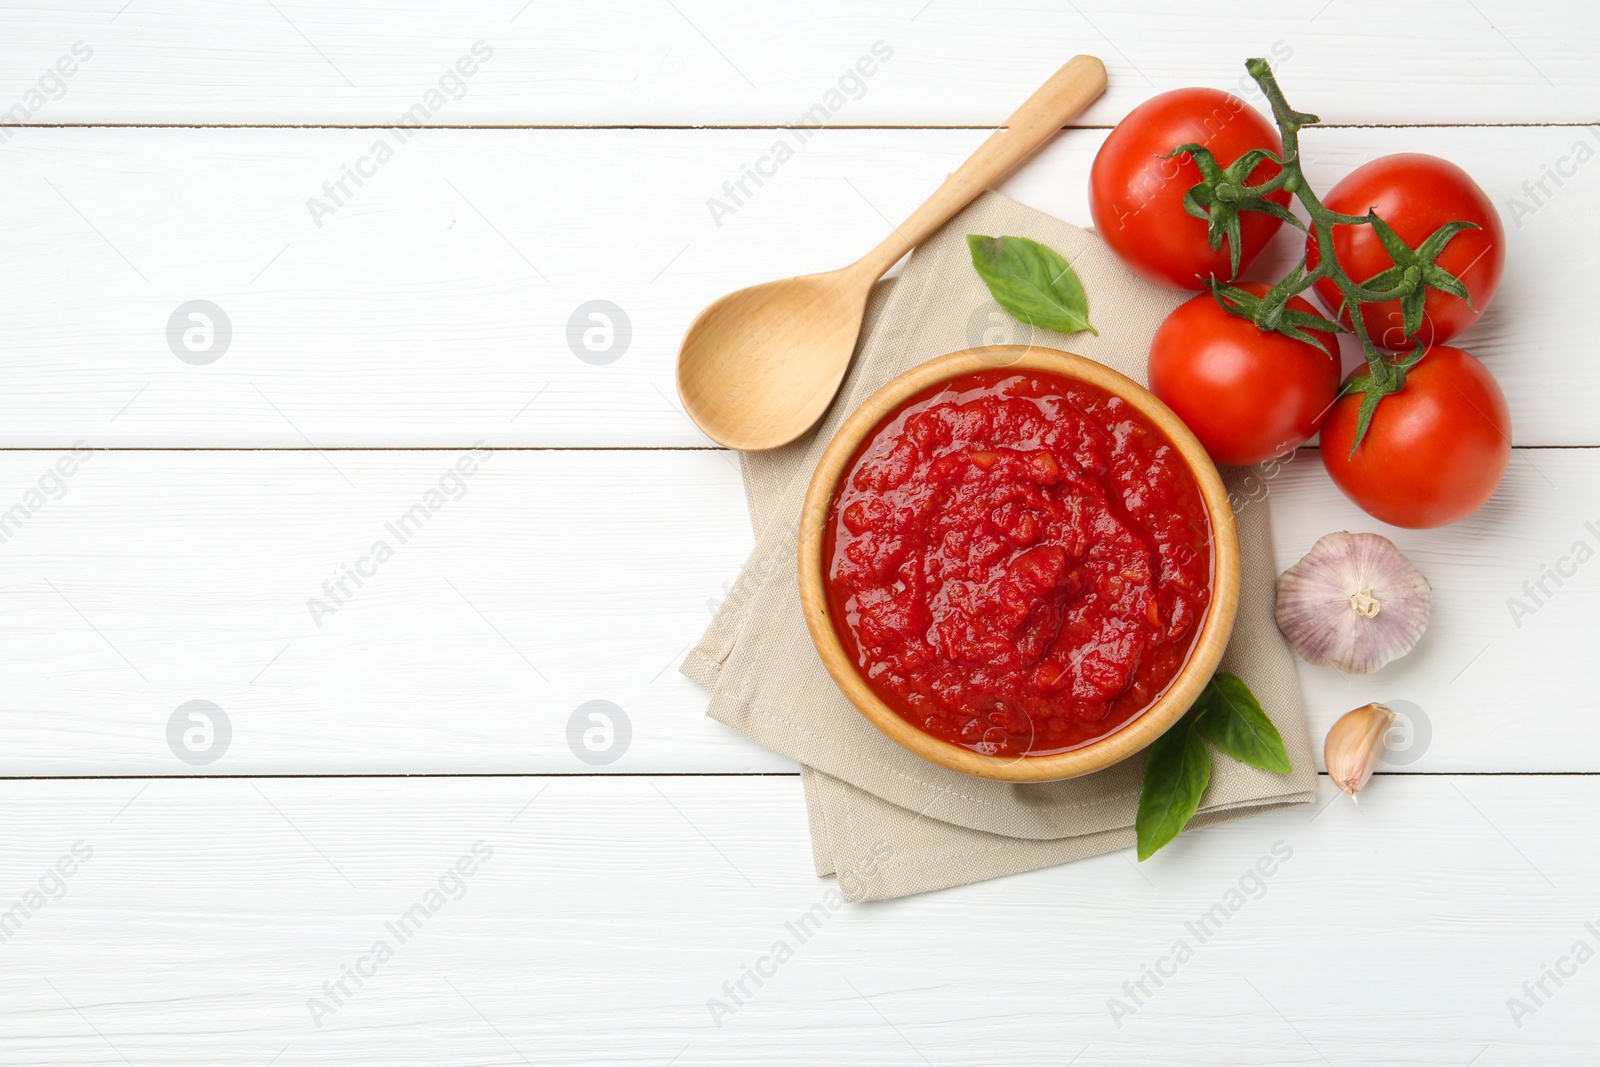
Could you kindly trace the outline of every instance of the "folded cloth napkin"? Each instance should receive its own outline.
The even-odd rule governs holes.
[[[1163,317],[1186,296],[1145,282],[1129,272],[1094,234],[989,192],[916,249],[900,277],[875,289],[853,364],[832,407],[815,431],[783,449],[742,455],[742,471],[757,546],[717,614],[681,670],[711,691],[710,716],[800,762],[818,874],[837,875],[846,900],[887,899],[1049,866],[1131,846],[1144,756],[1090,775],[1056,783],[1014,784],[975,778],[936,766],[901,748],[870,725],[835,687],[811,642],[799,603],[796,558],[800,507],[817,462],[842,421],[875,390],[911,367],[949,352],[985,344],[1020,343],[1063,349],[1097,360],[1143,383],[1149,343]],[[1258,770],[1214,753],[1212,778],[1192,827],[1313,800],[1317,781],[1293,657],[1273,621],[1275,569],[1266,502],[1235,493],[1243,558],[1241,595],[1235,628],[1221,667],[1245,679],[1283,736],[1294,768],[1288,776]],[[1072,264],[1084,285],[1098,334],[1062,335],[1020,324],[1000,311],[971,265],[966,234],[1026,236],[1055,248]],[[1246,471],[1223,471],[1232,493]]]

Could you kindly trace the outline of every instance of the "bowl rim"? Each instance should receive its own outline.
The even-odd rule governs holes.
[[[1095,772],[1137,754],[1163,734],[1194,704],[1221,660],[1237,613],[1241,562],[1234,512],[1219,472],[1201,444],[1179,417],[1150,391],[1122,373],[1075,353],[1024,344],[963,349],[935,358],[901,374],[876,391],[843,422],[817,464],[803,504],[797,554],[801,606],[814,645],[830,675],[851,704],[882,733],[907,750],[945,768],[988,779],[1015,782],[1056,781]],[[1195,476],[1211,522],[1213,551],[1212,596],[1203,625],[1186,661],[1165,692],[1139,716],[1111,734],[1073,750],[1046,756],[1000,757],[985,755],[927,734],[898,715],[866,683],[843,649],[828,608],[821,555],[827,518],[838,481],[858,447],[888,413],[916,393],[963,374],[995,369],[1038,370],[1085,382],[1125,399],[1166,433]]]

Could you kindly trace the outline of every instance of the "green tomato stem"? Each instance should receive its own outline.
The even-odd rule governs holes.
[[[1303,173],[1298,139],[1301,128],[1319,122],[1318,116],[1296,111],[1288,104],[1267,60],[1253,57],[1245,66],[1269,102],[1283,145],[1278,174],[1257,186],[1214,179],[1202,182],[1218,203],[1237,205],[1237,210],[1269,210],[1249,203],[1279,190],[1288,191],[1298,200],[1310,222],[1301,225],[1313,237],[1320,257],[1316,267],[1307,271],[1305,258],[1261,299],[1248,316],[1265,329],[1282,329],[1283,314],[1289,300],[1321,281],[1330,280],[1339,291],[1368,368],[1351,386],[1369,395],[1356,433],[1356,446],[1361,441],[1378,400],[1404,387],[1405,369],[1420,359],[1421,345],[1411,334],[1406,338],[1418,346],[1409,357],[1399,358],[1383,353],[1369,335],[1361,308],[1365,304],[1401,299],[1426,284],[1421,266],[1409,261],[1396,284],[1376,291],[1348,275],[1334,253],[1332,226],[1375,226],[1377,215],[1353,216],[1334,211],[1324,205]],[[1223,289],[1213,289],[1220,305],[1231,313],[1241,313],[1223,298]]]

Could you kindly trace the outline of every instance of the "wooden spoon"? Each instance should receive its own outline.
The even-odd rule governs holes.
[[[1079,55],[1067,62],[961,165],[911,217],[868,254],[844,269],[768,283],[730,293],[704,309],[691,324],[681,345],[677,365],[677,386],[686,411],[698,427],[717,443],[740,450],[770,449],[794,441],[822,416],[838,389],[853,354],[871,287],[892,265],[1033,152],[1102,93],[1106,85],[1105,67],[1095,56]]]

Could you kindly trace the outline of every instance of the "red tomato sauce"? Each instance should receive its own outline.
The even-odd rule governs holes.
[[[847,653],[873,691],[908,722],[937,738],[992,756],[1045,755],[1076,748],[1112,733],[1139,715],[1164,692],[1189,656],[1211,600],[1210,521],[1194,474],[1165,434],[1127,402],[1096,387],[1045,372],[994,369],[955,378],[910,398],[881,422],[852,458],[831,504],[823,556],[831,615]]]

